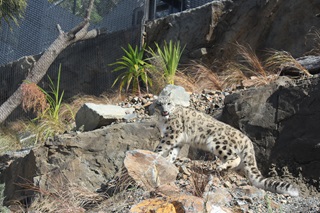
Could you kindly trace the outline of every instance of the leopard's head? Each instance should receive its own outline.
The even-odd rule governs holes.
[[[162,116],[167,119],[169,119],[169,118],[173,113],[175,109],[175,105],[173,101],[172,101],[170,97],[166,96],[160,96],[156,102],[156,107],[155,107],[157,112]]]

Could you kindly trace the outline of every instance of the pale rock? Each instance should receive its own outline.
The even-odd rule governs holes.
[[[130,213],[143,213],[147,212],[164,213],[196,213],[205,212],[203,199],[195,196],[187,195],[175,195],[177,196],[159,198],[149,199],[145,200],[134,206],[130,209]]]
[[[158,98],[163,97],[169,96],[172,101],[177,105],[182,105],[180,106],[188,107],[190,104],[190,94],[186,92],[184,88],[180,86],[172,85],[167,85],[160,93]],[[155,111],[154,107],[155,109],[156,102],[155,102],[149,106],[149,114],[152,115],[153,115]]]
[[[162,185],[173,183],[176,179],[178,173],[178,169],[174,165],[168,161],[163,157],[151,151],[145,150],[132,150],[127,152],[124,160],[124,164],[127,170],[129,175],[142,187],[146,190],[154,191],[154,190]]]
[[[208,191],[204,193],[203,198],[207,201],[206,203],[208,209],[211,206],[224,206],[229,203],[231,202],[232,198],[228,190],[224,188],[217,188],[216,190],[212,191]]]
[[[134,108],[123,108],[119,106],[113,105],[109,105],[89,103],[85,103],[78,111],[75,118],[76,126],[76,130],[81,129],[84,131],[88,131],[96,129],[105,126],[109,125],[113,122],[114,122],[118,120],[125,119],[128,114],[132,114],[134,112]]]

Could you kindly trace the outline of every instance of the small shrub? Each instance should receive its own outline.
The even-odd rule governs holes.
[[[74,114],[70,107],[66,104],[62,103],[64,91],[60,91],[61,65],[60,66],[58,72],[58,78],[56,86],[50,77],[48,77],[50,84],[50,91],[48,92],[38,86],[34,84],[27,84],[26,82],[24,87],[23,108],[28,111],[32,110],[36,113],[37,117],[30,122],[27,129],[36,134],[36,143],[39,141],[45,141],[48,137],[65,132],[66,130],[70,129],[70,124],[73,119],[74,121]]]
[[[112,87],[120,80],[119,91],[121,92],[123,87],[126,85],[126,91],[127,93],[131,83],[133,88],[133,93],[137,92],[141,97],[140,78],[146,87],[148,93],[148,86],[152,86],[152,82],[148,75],[148,71],[152,65],[147,62],[144,58],[145,47],[140,49],[136,46],[133,50],[132,45],[128,44],[128,50],[121,48],[125,53],[125,55],[121,57],[118,61],[110,65],[114,65],[118,66],[112,72],[117,72],[123,70],[126,72],[121,73],[116,79],[113,84]]]
[[[161,49],[157,42],[156,44],[155,42],[156,48],[156,52],[150,48],[149,47],[149,52],[151,53],[153,60],[157,62],[157,68],[161,69],[162,72],[163,70],[163,74],[167,84],[174,84],[174,80],[175,76],[179,63],[184,48],[181,48],[179,40],[177,43],[173,43],[171,39],[168,44],[165,40],[163,47]]]

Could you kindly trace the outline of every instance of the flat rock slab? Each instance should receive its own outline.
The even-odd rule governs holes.
[[[75,119],[76,125],[76,129],[78,130],[80,129],[84,131],[89,131],[105,126],[109,125],[113,122],[120,120],[125,119],[126,115],[131,114],[134,112],[134,108],[123,108],[119,106],[113,105],[109,105],[89,103],[85,103],[79,110],[76,115]]]
[[[134,206],[130,209],[130,213],[143,213],[147,212],[164,213],[192,213],[207,212],[204,208],[204,201],[202,198],[189,195],[176,195],[178,196],[159,198],[149,199],[141,201],[140,203]]]
[[[157,188],[167,184],[173,183],[176,179],[178,173],[178,169],[174,165],[168,161],[163,157],[151,151],[143,150],[132,150],[127,152],[124,160],[124,164],[127,169],[130,176],[142,187],[146,190],[150,190],[151,191]]]

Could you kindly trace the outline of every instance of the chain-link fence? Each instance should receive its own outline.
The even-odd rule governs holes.
[[[20,26],[12,26],[12,30],[4,23],[0,30],[0,64],[4,64],[16,60],[22,56],[39,54],[39,53],[44,51],[58,36],[58,32],[55,25],[59,24],[64,31],[68,31],[82,21],[83,19],[70,11],[57,5],[49,3],[48,0],[28,0],[28,5],[23,20],[20,21]],[[91,24],[91,28],[106,28],[108,32],[112,32],[129,28],[132,27],[133,11],[143,7],[144,0],[120,0],[116,6],[107,14],[103,14],[104,18],[99,22],[95,24]]]
[[[107,65],[112,63],[123,55],[122,47],[127,47],[128,42],[132,45],[140,45],[141,31],[141,25],[143,21],[162,17],[177,12],[202,5],[212,0],[111,0],[100,0],[107,8],[104,13],[99,12],[101,17],[98,21],[90,23],[90,29],[104,29],[106,33],[95,39],[89,40],[72,46],[63,51],[49,69],[48,74],[54,81],[60,63],[63,69],[61,86],[66,85],[65,94],[66,97],[71,97],[76,94],[81,93],[99,95],[109,86],[113,83],[115,77],[110,74],[111,68]],[[24,15],[24,19],[20,21],[19,27],[13,25],[11,30],[4,22],[0,28],[0,104],[7,100],[25,78],[28,72],[31,68],[29,66],[33,59],[20,57],[38,55],[46,50],[58,36],[57,23],[66,32],[79,24],[84,18],[73,8],[67,8],[60,5],[61,2],[82,2],[73,0],[61,0],[53,1],[59,3],[49,3],[48,0],[28,0],[28,5]],[[20,61],[12,64],[8,63],[19,59]],[[41,82],[40,86],[46,86],[44,82]],[[81,6],[85,8],[86,4]],[[69,83],[71,78],[72,84]]]

